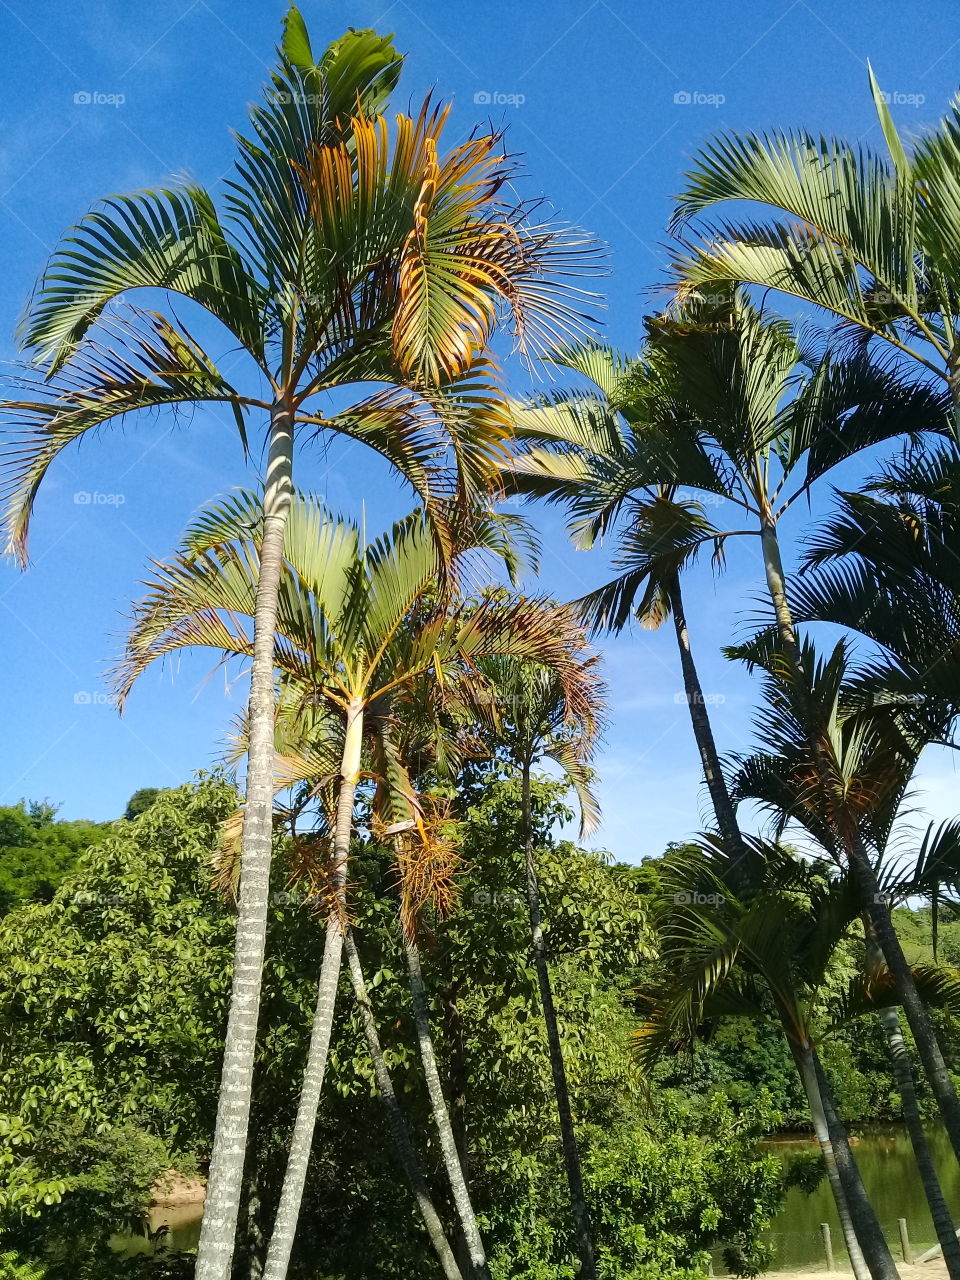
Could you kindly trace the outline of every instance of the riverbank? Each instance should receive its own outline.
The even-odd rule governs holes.
[[[764,1272],[757,1280],[801,1280],[806,1277],[816,1277],[816,1280],[852,1280],[853,1273],[850,1269],[828,1271],[825,1269],[808,1268],[799,1270]],[[896,1263],[900,1280],[946,1280],[947,1276],[946,1268],[940,1260],[932,1260],[928,1263],[908,1266],[901,1262]]]
[[[189,1206],[202,1206],[205,1196],[206,1180],[199,1176],[189,1176],[172,1169],[162,1175],[152,1188],[151,1210],[156,1210]]]

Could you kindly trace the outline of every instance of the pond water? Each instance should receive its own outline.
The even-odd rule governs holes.
[[[898,1219],[906,1218],[910,1241],[915,1256],[938,1243],[916,1168],[908,1135],[901,1127],[878,1126],[863,1130],[853,1148],[867,1190],[895,1259],[901,1258]],[[848,1262],[830,1187],[825,1178],[812,1196],[795,1187],[789,1191],[783,1208],[768,1233],[777,1250],[771,1269],[786,1270],[826,1266],[820,1223],[830,1223],[836,1265],[845,1266]],[[927,1130],[944,1192],[956,1220],[960,1219],[960,1167],[955,1160],[946,1133],[938,1127]],[[773,1138],[763,1146],[781,1157],[786,1164],[792,1156],[813,1149],[812,1139],[805,1136]],[[718,1275],[724,1268],[716,1265]]]
[[[853,1149],[869,1195],[895,1258],[901,1258],[898,1219],[905,1218],[915,1256],[937,1243],[907,1135],[900,1127],[878,1126],[862,1131]],[[796,1187],[789,1190],[785,1203],[768,1234],[776,1251],[771,1270],[796,1270],[825,1266],[820,1224],[827,1221],[831,1226],[834,1254],[837,1266],[847,1265],[842,1235],[829,1186],[825,1179],[811,1196]],[[164,1226],[169,1227],[162,1244],[173,1250],[195,1249],[199,1239],[202,1204],[192,1204],[152,1210],[149,1226],[154,1233]],[[928,1135],[946,1196],[956,1219],[960,1221],[960,1168],[954,1158],[946,1133],[941,1128],[929,1128]],[[770,1139],[763,1147],[779,1156],[786,1165],[793,1156],[812,1150],[814,1144],[809,1136],[793,1135]],[[116,1238],[116,1246],[127,1252],[152,1252],[155,1246],[151,1239],[127,1236]],[[726,1272],[718,1257],[714,1266],[718,1276]]]
[[[113,1238],[112,1246],[122,1253],[152,1253],[158,1248],[173,1251],[185,1251],[195,1249],[199,1241],[203,1206],[201,1202],[171,1207],[155,1207],[150,1213],[148,1225],[153,1235],[152,1239],[142,1235],[124,1233]],[[160,1238],[156,1235],[164,1226],[168,1229]]]

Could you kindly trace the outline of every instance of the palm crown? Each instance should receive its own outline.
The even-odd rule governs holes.
[[[301,17],[291,10],[279,60],[263,102],[252,109],[250,134],[237,137],[237,156],[220,213],[210,193],[194,183],[103,200],[72,229],[54,253],[22,324],[22,343],[34,365],[24,378],[24,397],[7,405],[11,421],[5,484],[9,545],[23,558],[32,503],[48,468],[62,449],[92,429],[135,410],[192,403],[227,404],[244,436],[250,413],[284,407],[300,430],[343,432],[371,446],[412,483],[433,515],[453,491],[468,497],[487,484],[507,426],[493,364],[485,352],[495,319],[509,311],[520,346],[532,350],[581,324],[583,298],[569,277],[589,268],[590,247],[580,234],[537,225],[508,191],[516,170],[495,133],[478,134],[442,153],[446,111],[426,102],[417,116],[398,115],[392,127],[381,112],[402,65],[390,39],[369,31],[349,31],[315,62]],[[186,298],[222,325],[231,343],[253,359],[258,383],[250,392],[236,387],[172,309],[147,310],[127,297],[137,289],[163,290],[168,299]],[[368,384],[352,407],[324,415],[319,396],[335,387]]]
[[[870,86],[886,146],[884,153],[802,130],[722,135],[697,154],[672,222],[678,231],[707,210],[731,200],[746,200],[765,207],[754,220],[723,219],[700,227],[700,235],[677,250],[674,263],[684,291],[732,281],[776,289],[832,313],[841,329],[865,345],[875,338],[947,381],[957,403],[958,344],[956,322],[960,307],[960,284],[956,271],[960,240],[960,100],[954,100],[946,117],[908,152],[896,130],[886,101],[871,71]]]

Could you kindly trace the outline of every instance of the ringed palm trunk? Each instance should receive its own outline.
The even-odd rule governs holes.
[[[860,903],[869,921],[904,1008],[932,1092],[936,1100],[956,1157],[960,1163],[960,1104],[948,1071],[927,1010],[919,996],[910,970],[884,901],[875,871],[858,832],[847,832],[846,851],[860,891]],[[775,522],[768,518],[762,522],[761,531],[766,580],[776,616],[778,632],[788,661],[799,675],[802,667],[799,648],[785,588],[785,582]],[[811,736],[816,743],[817,725],[811,725]]]
[[[293,425],[290,407],[277,403],[272,413],[264,503],[264,517],[255,605],[252,670],[248,711],[249,741],[238,910],[231,993],[215,1130],[196,1267],[196,1280],[229,1280],[236,1238],[250,1112],[269,898],[272,843],[275,695],[274,653],[279,584],[282,570],[284,532],[291,499]]]
[[[442,1088],[429,1021],[429,1013],[418,948],[415,942],[404,937],[404,945],[409,973],[414,1017],[419,1049],[433,1117],[437,1128],[442,1157],[450,1185],[457,1216],[465,1240],[471,1268],[477,1280],[491,1280],[485,1249],[479,1230],[466,1179],[458,1154],[449,1112]]]
[[[885,1037],[895,1080],[901,1099],[903,1117],[909,1134],[918,1170],[949,1276],[954,1280],[960,1280],[960,1246],[948,1204],[945,1200],[920,1112],[910,1060],[898,1011],[891,1006],[879,1011],[878,1015]],[[866,921],[867,961],[869,968],[875,968],[882,957]]]
[[[729,847],[743,855],[743,842],[734,807],[724,779],[700,680],[691,649],[679,578],[677,575],[669,586],[668,595],[676,633],[688,710],[719,832]]]
[[[808,1057],[791,1041],[791,1049],[804,1087],[837,1209],[851,1265],[858,1280],[897,1275],[881,1230],[868,1199],[842,1127],[834,1112],[824,1104],[823,1093],[824,1079],[817,1077],[816,1059],[811,1046],[807,1048]],[[679,581],[675,578],[669,592],[690,716],[719,830],[726,843],[742,853],[744,848],[735,810],[724,779],[699,677],[691,651]],[[866,1250],[880,1270],[869,1265],[859,1238],[860,1233],[874,1244]],[[859,1215],[851,1210],[851,1199],[859,1209]],[[832,1113],[834,1122],[833,1133],[827,1116]]]
[[[812,1055],[831,1141],[856,1232],[868,1267],[875,1280],[896,1280],[898,1272],[881,1228],[867,1194],[850,1146],[846,1129],[838,1115],[831,1087],[815,1049]]]
[[[585,1280],[596,1280],[597,1273],[592,1241],[592,1229],[583,1185],[581,1164],[569,1095],[569,1091],[541,921],[539,882],[534,852],[530,786],[530,762],[528,757],[522,764],[522,817],[524,842],[527,893],[534,962],[537,975],[548,1042],[549,1056],[575,1231],[577,1252],[580,1259],[580,1276]]]
[[[471,1159],[467,1118],[468,1094],[468,1072],[462,1019],[458,1002],[460,979],[455,976],[441,994],[444,1038],[448,1051],[448,1070],[447,1074],[450,1100],[451,1120],[457,1152],[469,1192],[470,1187]],[[462,1231],[457,1229],[454,1240],[454,1250],[462,1272],[470,1274],[469,1256]]]
[[[856,1280],[871,1280],[872,1273],[866,1263],[858,1238],[845,1189],[843,1185],[824,1107],[812,1049],[809,1040],[800,1045],[790,1039],[790,1046],[805,1093],[814,1129],[826,1170],[827,1177],[834,1199],[849,1258]]]
[[[387,1116],[388,1126],[402,1166],[413,1191],[431,1243],[447,1280],[464,1280],[446,1235],[416,1153],[407,1123],[402,1113],[385,1059],[353,934],[348,929],[344,943],[348,966],[377,1083]]]
[[[348,706],[333,841],[333,897],[326,925],[324,949],[310,1042],[296,1118],[294,1124],[281,1194],[264,1270],[264,1280],[285,1280],[294,1243],[308,1170],[332,1030],[343,948],[346,870],[352,827],[355,794],[360,770],[363,729],[363,706],[358,700]]]

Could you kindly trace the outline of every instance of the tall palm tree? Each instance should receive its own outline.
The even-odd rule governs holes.
[[[569,698],[556,671],[511,657],[487,660],[480,668],[490,681],[497,702],[502,705],[500,730],[495,734],[519,768],[521,779],[521,825],[532,948],[540,993],[580,1267],[579,1274],[587,1280],[597,1280],[590,1216],[583,1185],[581,1164],[549,968],[547,940],[543,928],[540,886],[536,860],[534,818],[531,800],[531,775],[534,765],[544,757],[556,763],[577,794],[581,815],[581,835],[589,834],[599,821],[599,806],[593,792],[588,762],[602,722],[603,688],[595,671],[597,658],[581,650],[573,656],[581,667],[581,679],[588,692],[584,713],[571,721]]]
[[[858,895],[849,872],[828,874],[815,864],[805,864],[765,840],[746,836],[747,858],[732,857],[719,840],[669,858],[660,895],[661,976],[640,993],[648,1012],[637,1036],[638,1051],[649,1066],[669,1047],[691,1040],[721,1018],[746,1016],[773,1022],[786,1037],[805,1091],[854,1270],[858,1274],[896,1276],[896,1271],[835,1112],[816,1046],[851,1018],[863,1016],[888,1001],[892,984],[885,968],[853,977],[836,1008],[823,1008],[823,988],[834,952],[859,914]],[[953,972],[918,967],[915,975],[928,1001],[956,1006],[960,987]]]
[[[675,265],[683,291],[734,281],[776,290],[826,311],[857,343],[885,342],[893,353],[948,388],[955,411],[960,404],[960,198],[960,103],[955,99],[937,127],[923,133],[908,152],[897,131],[884,96],[870,70],[870,88],[886,148],[881,152],[832,136],[815,136],[802,130],[727,134],[716,137],[695,156],[671,224],[678,232],[701,215],[729,201],[746,200],[763,208],[748,220],[714,219],[678,250]]]
[[[293,792],[293,804],[284,812],[298,855],[291,881],[306,889],[310,902],[328,906],[331,875],[331,841],[339,789],[334,782],[343,747],[343,724],[328,706],[305,704],[302,694],[289,686],[278,703],[275,788]],[[431,1244],[447,1280],[463,1280],[463,1275],[437,1210],[392,1081],[353,929],[349,924],[343,929],[343,948],[377,1087],[383,1103],[391,1137],[406,1178],[413,1192]],[[380,717],[379,731],[369,740],[372,717],[368,714],[364,772],[383,767],[384,749],[379,735],[390,733],[392,716]],[[221,882],[232,887],[236,875],[233,820],[227,825],[221,845]],[[245,719],[240,723],[228,761],[241,760],[248,747]],[[297,828],[305,812],[309,812],[314,827],[306,838]]]
[[[511,654],[543,661],[570,675],[567,683],[576,706],[584,698],[569,653],[577,629],[567,612],[534,600],[490,601],[480,607],[452,604],[436,582],[445,562],[424,516],[416,513],[370,546],[363,546],[358,527],[330,516],[318,502],[294,495],[286,520],[273,661],[280,674],[282,699],[330,707],[344,723],[332,841],[326,934],[310,1047],[275,1228],[267,1255],[265,1280],[283,1280],[289,1263],[307,1171],[330,1039],[347,912],[346,871],[365,732],[383,721],[399,692],[427,679],[441,689],[485,658]],[[212,648],[225,660],[253,655],[259,554],[267,523],[263,505],[253,494],[237,493],[198,516],[175,560],[156,564],[148,595],[138,604],[116,686],[122,704],[136,678],[152,663],[184,648]],[[383,767],[399,795],[411,789],[401,765],[388,749]],[[274,777],[271,753],[271,803]]]
[[[390,126],[380,112],[399,75],[400,60],[390,40],[371,31],[349,31],[316,59],[301,15],[289,10],[282,48],[263,102],[252,110],[250,135],[240,137],[221,217],[209,192],[194,184],[105,199],[65,236],[35,292],[22,331],[23,347],[34,363],[22,397],[4,406],[13,423],[4,483],[10,548],[23,559],[34,497],[55,457],[87,432],[138,410],[198,403],[229,406],[245,443],[249,416],[266,419],[266,525],[260,552],[243,860],[233,977],[216,1132],[197,1268],[198,1280],[227,1280],[238,1209],[258,1016],[270,862],[274,620],[295,439],[332,431],[376,449],[418,491],[448,552],[453,534],[443,507],[454,497],[461,505],[486,484],[507,427],[486,346],[501,312],[512,314],[520,343],[535,346],[578,323],[581,300],[564,275],[580,269],[583,238],[531,223],[527,209],[509,194],[515,169],[494,133],[479,134],[441,153],[446,111],[429,105]],[[254,389],[241,392],[175,314],[176,299],[185,297],[219,322],[230,345],[248,355]],[[162,290],[170,304],[164,312],[143,309],[127,297],[141,287]],[[328,408],[323,393],[355,383],[362,397],[349,409]]]
[[[711,547],[715,565],[722,564],[727,539],[749,531],[737,530],[720,533],[707,518],[703,504],[684,498],[675,485],[650,483],[629,492],[616,532],[617,540],[612,562],[618,577],[577,600],[573,606],[592,630],[620,633],[633,616],[644,628],[655,629],[672,617],[680,659],[686,704],[719,832],[732,849],[741,839],[735,811],[725,784],[708,709],[692,649],[681,582],[682,574],[706,547]],[[576,434],[591,453],[590,435],[575,430],[588,422],[598,444],[605,435],[610,452],[619,455],[627,445],[632,428],[643,429],[645,396],[637,403],[631,394],[641,362],[632,362],[612,348],[593,344],[552,354],[553,362],[582,376],[591,386],[567,390],[518,411],[519,430],[534,443],[548,443],[552,437],[542,429],[552,422],[559,428],[558,448],[571,444]],[[527,485],[522,461],[515,481],[522,489]],[[539,474],[533,483],[542,494],[546,483]],[[566,491],[568,501],[575,502],[572,488]],[[562,479],[574,482],[569,473]]]
[[[785,512],[829,469],[870,445],[901,436],[943,431],[951,402],[946,392],[900,377],[861,350],[846,358],[810,353],[784,321],[758,311],[738,287],[716,297],[693,299],[681,314],[651,320],[647,356],[619,395],[637,407],[638,420],[628,434],[592,399],[570,406],[546,400],[519,413],[518,432],[528,444],[511,465],[521,489],[569,506],[575,530],[586,545],[613,524],[636,492],[656,483],[682,485],[724,497],[751,515],[761,542],[766,586],[773,608],[782,654],[799,691],[807,687],[780,548],[779,522]],[[856,837],[850,843],[865,912],[870,915],[882,953],[894,977],[932,1089],[954,1147],[960,1159],[960,1105],[923,1002],[913,988],[909,965],[882,902],[874,868]],[[811,742],[818,744],[825,726],[810,722]],[[819,769],[827,777],[832,765],[824,758]]]
[[[778,837],[790,823],[799,824],[838,865],[851,865],[849,850],[853,829],[871,854],[888,913],[894,887],[901,898],[933,885],[935,879],[958,870],[954,828],[928,833],[911,874],[905,877],[887,864],[890,838],[923,746],[907,722],[905,732],[890,704],[878,707],[866,702],[849,677],[845,644],[840,643],[827,661],[818,661],[811,647],[806,645],[802,664],[811,684],[801,697],[777,660],[775,648],[746,647],[749,660],[759,659],[767,672],[760,722],[761,752],[739,760],[732,786],[735,797],[756,800],[773,812]],[[949,1207],[943,1193],[917,1103],[914,1080],[897,1010],[888,1004],[878,1010],[921,1180],[950,1276],[960,1280],[960,1248]],[[863,913],[867,983],[883,968],[882,957],[870,915]],[[817,751],[812,750],[807,713],[810,702],[817,706],[819,723],[825,726]],[[822,772],[825,759],[831,768],[826,778]]]

